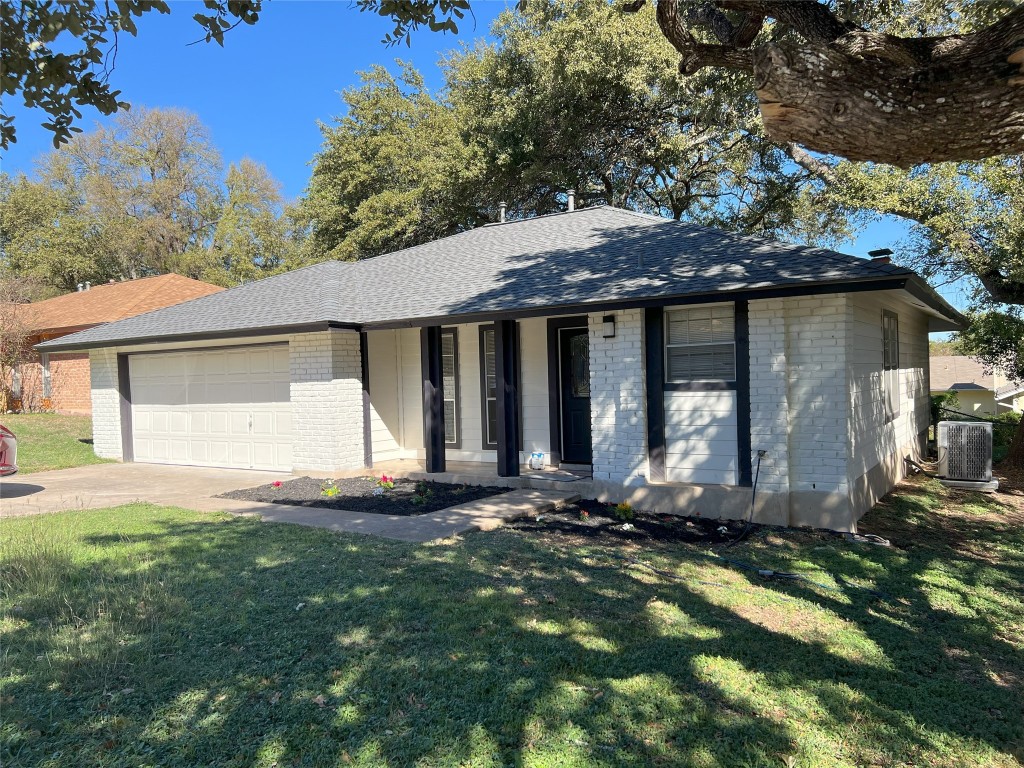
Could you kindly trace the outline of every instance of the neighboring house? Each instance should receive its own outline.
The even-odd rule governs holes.
[[[930,389],[932,396],[949,392],[957,395],[958,405],[951,409],[969,415],[990,417],[1012,410],[1019,411],[1024,402],[1020,397],[1022,387],[1009,381],[998,372],[987,372],[981,363],[969,356],[950,355],[930,357]]]
[[[31,304],[21,305],[18,322],[29,331],[28,345],[33,346],[44,341],[56,339],[103,324],[131,317],[222,291],[221,287],[173,274],[91,286],[83,284],[79,291]],[[19,407],[28,410],[51,410],[61,413],[91,413],[90,365],[88,352],[44,352],[33,354],[20,367],[10,387]]]
[[[999,412],[1012,411],[1016,413],[1024,413],[1024,383],[1018,382],[1011,382],[1000,386],[996,388],[995,398]]]
[[[958,329],[963,318],[911,271],[880,261],[726,233],[603,206],[483,227],[366,261],[322,263],[41,345],[42,351],[91,351],[95,449],[101,456],[148,462],[275,469],[327,474],[406,459],[419,460],[430,474],[469,463],[502,477],[516,476],[532,452],[542,452],[548,465],[590,466],[593,480],[577,482],[581,491],[646,509],[745,518],[756,485],[755,520],[783,524],[808,524],[846,530],[903,475],[905,455],[919,456],[929,423],[928,331]]]

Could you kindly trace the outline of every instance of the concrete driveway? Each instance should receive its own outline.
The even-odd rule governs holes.
[[[98,465],[15,476],[0,482],[0,518],[4,518],[72,510],[111,507],[135,501],[142,501],[203,511],[224,511],[239,515],[254,515],[267,522],[280,522],[419,543],[442,539],[473,530],[490,530],[514,519],[535,515],[579,498],[577,493],[562,491],[521,489],[414,517],[363,513],[214,498],[224,492],[293,478],[289,473],[127,463]]]
[[[292,478],[288,473],[131,463],[117,464],[113,463],[13,476],[0,481],[0,517],[10,517],[78,509],[88,509],[115,506],[137,500],[201,510],[225,509],[224,501],[211,498],[224,492]]]

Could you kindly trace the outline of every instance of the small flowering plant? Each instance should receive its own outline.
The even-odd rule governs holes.
[[[332,479],[327,479],[321,483],[321,495],[328,498],[333,498],[339,494],[339,489]]]
[[[376,485],[380,488],[386,491],[395,489],[395,478],[392,476],[387,476],[386,474],[382,474],[380,478],[376,480]]]
[[[590,519],[590,515],[588,511],[582,508],[579,513],[579,517],[581,521],[585,522]]]
[[[279,481],[273,481],[272,486],[275,488],[279,488],[283,485],[282,481],[277,480]]]

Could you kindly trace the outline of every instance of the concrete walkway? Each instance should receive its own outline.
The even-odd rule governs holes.
[[[578,494],[527,489],[520,489],[419,516],[403,516],[363,513],[221,499],[214,499],[211,507],[242,515],[258,515],[263,521],[290,523],[342,532],[363,534],[410,542],[422,543],[447,538],[465,532],[494,529],[510,521],[542,513],[580,498]]]
[[[401,516],[370,514],[215,498],[224,492],[292,478],[286,473],[126,463],[98,465],[15,476],[0,482],[0,518],[116,506],[136,501],[207,511],[224,511],[234,514],[259,517],[265,521],[291,523],[336,531],[371,535],[411,542],[426,542],[476,530],[491,530],[508,521],[541,513],[579,498],[578,494],[569,489],[555,491],[522,489],[419,516]]]

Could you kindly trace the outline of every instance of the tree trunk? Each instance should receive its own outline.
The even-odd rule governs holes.
[[[849,159],[882,162],[905,168],[925,162],[979,159],[999,154],[1024,152],[1024,80],[1020,65],[1007,62],[1011,52],[1005,48],[980,52],[970,59],[921,67],[849,55],[832,46],[791,48],[768,45],[753,50],[756,91],[767,134],[778,142],[797,142],[817,152],[840,155]]]
[[[862,28],[834,15],[828,4],[811,0],[710,0],[682,17],[678,0],[664,0],[657,5],[657,21],[664,35],[681,54],[680,72],[690,75],[709,65],[752,74],[767,136],[780,143],[795,142],[816,152],[907,167],[923,163],[976,160],[1002,154],[1024,152],[1024,4],[1014,8],[990,26],[966,35],[902,38]],[[779,29],[793,31],[767,43],[755,44],[756,35],[766,17],[775,19]],[[710,44],[694,35],[689,26],[706,28],[721,44]],[[733,24],[724,11],[744,13],[740,24]],[[636,0],[625,7],[632,11],[647,0]]]
[[[1018,425],[1011,443],[1009,452],[1005,460],[1006,465],[1015,469],[1024,469],[1024,417]]]

